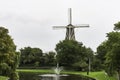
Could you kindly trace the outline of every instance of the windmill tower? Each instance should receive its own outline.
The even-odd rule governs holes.
[[[66,28],[66,34],[65,39],[68,40],[75,40],[75,35],[74,28],[78,28],[89,27],[89,25],[87,24],[82,24],[78,26],[76,26],[72,25],[72,11],[70,7],[68,10],[68,15],[69,13],[68,18],[68,22],[70,23],[66,26],[54,26],[52,27],[56,29],[57,28]]]

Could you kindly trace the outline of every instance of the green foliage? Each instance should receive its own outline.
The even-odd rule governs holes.
[[[103,65],[107,68],[105,68],[107,73],[108,73],[108,75],[112,76],[114,73],[115,75],[115,73],[118,69],[120,66],[119,67],[120,62],[119,57],[120,59],[120,53],[119,55],[120,51],[120,32],[113,32],[115,31],[108,33],[107,34],[108,39],[100,45],[97,49],[97,51],[98,55],[96,56],[100,61],[101,66],[100,64],[101,68],[103,68],[101,65]]]
[[[114,30],[120,30],[120,22],[116,23],[115,22],[114,27],[115,25]]]
[[[118,32],[119,29],[120,31],[120,22],[117,23],[113,25],[115,26],[114,29],[115,30],[117,31],[113,31],[108,33],[107,32],[107,37],[108,39],[100,45],[97,49],[98,56],[97,56],[101,63],[102,65],[103,63],[106,68],[105,69],[109,76],[111,76],[117,72],[117,73],[119,76],[118,77],[120,78],[120,64],[119,66],[120,62],[120,58],[119,60],[120,56],[120,32]]]
[[[40,64],[37,60],[34,65],[35,67],[39,67],[39,63]]]
[[[38,48],[25,47],[24,49],[20,49],[21,54],[20,61],[20,66],[26,65],[29,64],[33,65],[37,62],[41,63],[40,62],[41,58],[43,54],[42,50]],[[37,66],[39,65],[41,64],[37,64]],[[36,65],[35,64],[35,66],[36,66]]]
[[[106,42],[107,46],[108,51],[107,49],[106,61],[107,71],[109,74],[110,75],[114,74],[114,71],[116,71],[120,69],[120,64],[119,66],[120,62],[120,58],[119,60],[120,56],[120,53],[119,55],[120,51],[120,32],[110,32],[109,34],[108,32],[107,38],[108,36],[108,41]]]
[[[12,77],[8,80],[19,80],[19,76],[17,72],[12,72],[10,76]]]
[[[0,75],[9,76],[11,78],[12,78],[11,74],[13,73],[11,72],[15,72],[18,65],[19,59],[19,54],[20,53],[16,52],[16,47],[14,43],[12,38],[11,37],[8,33],[8,30],[3,27],[0,27]]]
[[[91,65],[92,67],[92,71],[99,71],[104,68],[100,66],[102,66],[100,59],[99,59],[95,56],[93,59],[93,61]]]
[[[44,66],[55,66],[56,65],[56,61],[55,56],[56,55],[55,52],[51,52],[53,51],[46,53],[45,53],[43,57],[44,61]]]
[[[42,66],[40,67],[47,66],[51,66],[55,65],[55,52],[53,52],[43,53],[41,49],[37,48],[26,47],[22,49],[20,49],[21,54],[20,63],[20,67],[23,67],[21,66],[26,67],[36,67],[34,68],[39,67]]]
[[[101,59],[101,63],[103,64],[105,60],[105,56],[107,52],[106,46],[106,42],[105,41],[97,47],[97,53],[96,57],[99,59]]]
[[[100,63],[95,66],[99,69],[96,70],[100,70],[105,68],[105,63],[104,65],[106,58],[107,57],[105,57],[107,53],[107,49],[106,44],[107,41],[105,41],[101,43],[97,48],[97,53],[95,59],[96,62],[94,63]]]
[[[93,51],[89,48],[85,48],[87,47],[83,46],[83,44],[79,42],[71,40],[65,40],[61,41],[57,44],[55,49],[57,53],[57,63],[58,61],[60,65],[65,67],[69,67],[70,69],[70,67],[74,68],[78,67],[77,68],[81,69],[85,67],[86,67],[87,62],[88,58],[89,57],[93,56]],[[80,64],[83,63],[85,64]]]

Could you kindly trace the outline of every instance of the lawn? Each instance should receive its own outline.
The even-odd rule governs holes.
[[[82,75],[87,76],[93,78],[97,80],[117,80],[116,77],[109,77],[104,71],[94,72],[90,72],[90,74],[88,76],[86,72],[73,72],[75,71],[69,72],[70,71],[64,73],[69,73],[67,74],[71,73],[70,74]]]
[[[115,76],[114,77],[110,77],[103,71],[99,72],[91,72],[89,76],[92,77],[93,77],[97,80],[117,80]],[[83,73],[81,73],[84,75],[87,75]]]
[[[9,78],[7,77],[0,76],[0,80],[7,80]]]
[[[89,77],[93,78],[97,80],[118,80],[114,77],[108,77],[105,73],[104,71],[96,72],[90,72],[90,74],[88,75],[87,74],[86,72],[70,71],[62,71],[62,73],[67,74],[74,74],[78,75],[89,76]],[[53,70],[45,69],[17,69],[18,72],[23,72],[36,73],[53,73]],[[0,80],[6,80],[9,78],[1,76],[0,75]]]
[[[104,71],[96,72],[90,72],[90,73],[88,76],[86,72],[70,71],[63,71],[60,73],[69,74],[73,74],[87,76],[93,78],[97,80],[118,80],[114,77],[110,77],[106,75]],[[35,73],[33,72],[38,73],[53,73],[53,70],[41,69],[19,69],[16,71],[21,72],[30,72]]]
[[[23,72],[36,73],[53,73],[53,70],[47,69],[17,69],[17,72]]]

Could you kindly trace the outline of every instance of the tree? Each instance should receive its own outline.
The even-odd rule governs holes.
[[[97,58],[101,60],[101,63],[105,65],[106,69],[105,69],[109,76],[111,76],[115,74],[117,71],[117,73],[119,76],[118,75],[118,80],[120,80],[120,64],[119,66],[120,62],[120,58],[119,60],[120,56],[120,31],[119,33],[120,27],[120,22],[116,23],[113,25],[115,26],[114,29],[116,31],[114,31],[107,33],[107,40],[104,41],[97,49],[97,54],[98,52]]]
[[[115,22],[114,27],[115,25],[114,30],[120,30],[120,22],[116,23]]]
[[[56,61],[55,60],[55,52],[49,51],[51,52],[45,53],[43,53],[41,49],[37,48],[25,47],[21,49],[20,50],[21,55],[20,60],[20,67],[33,67],[34,68],[39,67],[50,66],[48,67],[53,66],[54,66]]]
[[[44,65],[45,66],[56,66],[56,61],[55,57],[56,53],[52,51],[51,51],[47,53],[44,53],[43,59],[44,57],[44,63],[43,61]]]
[[[17,80],[17,78],[18,78],[16,73],[16,69],[18,65],[19,59],[19,54],[20,53],[16,52],[16,47],[14,43],[12,38],[11,37],[8,33],[9,33],[8,29],[4,28],[5,27],[0,27],[0,75],[9,76],[10,78],[10,80]]]
[[[92,69],[92,67],[91,67],[93,63],[94,57],[93,53],[94,53],[91,48],[86,48],[86,52],[87,62],[88,67],[87,71],[87,75],[89,75],[89,73]]]
[[[87,57],[88,53],[87,55],[87,48],[85,46],[84,47],[82,43],[76,41],[70,40],[65,40],[61,41],[57,44],[55,49],[57,53],[57,62],[62,66],[67,67],[71,67],[79,69],[78,68],[81,70],[83,68],[87,67],[87,63],[86,63],[88,55]]]
[[[98,66],[103,68],[106,67],[106,69],[105,69],[108,74],[108,75],[112,76],[115,72],[119,72],[120,75],[120,72],[118,71],[120,68],[119,63],[120,65],[120,59],[119,61],[120,54],[119,56],[120,50],[120,32],[114,32],[114,31],[107,33],[107,35],[108,39],[103,42],[103,43],[98,46],[97,51],[97,57],[96,55],[97,59],[101,62],[98,63],[102,64]]]
[[[41,59],[43,55],[43,53],[41,49],[37,48],[26,47],[22,49],[20,49],[21,56],[20,61],[20,66],[27,66],[27,65],[31,66],[35,66],[35,67],[39,66],[41,62]],[[37,63],[37,66],[36,65]]]
[[[119,60],[120,56],[120,32],[111,32],[107,34],[108,39],[106,44],[107,44],[106,48],[107,46],[107,50],[106,61],[107,71],[109,75],[113,75],[115,71],[119,74],[119,78],[120,76],[120,64],[119,66],[120,62],[120,58]]]
[[[101,43],[97,48],[96,60],[99,64],[97,66],[99,71],[100,70],[105,68],[105,63],[106,57],[105,57],[107,53],[107,49],[106,44],[107,41],[105,41]]]

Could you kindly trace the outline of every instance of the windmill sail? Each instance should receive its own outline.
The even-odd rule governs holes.
[[[68,23],[71,24],[72,24],[72,11],[70,7],[68,10]]]
[[[65,39],[68,40],[75,40],[75,35],[74,28],[78,28],[89,27],[89,25],[87,24],[75,25],[77,26],[73,25],[72,24],[72,9],[70,7],[68,10],[68,25],[66,26],[53,26],[54,29],[62,29],[66,28],[66,34]]]
[[[74,25],[75,28],[82,28],[89,27],[89,24],[81,24],[77,25]]]

